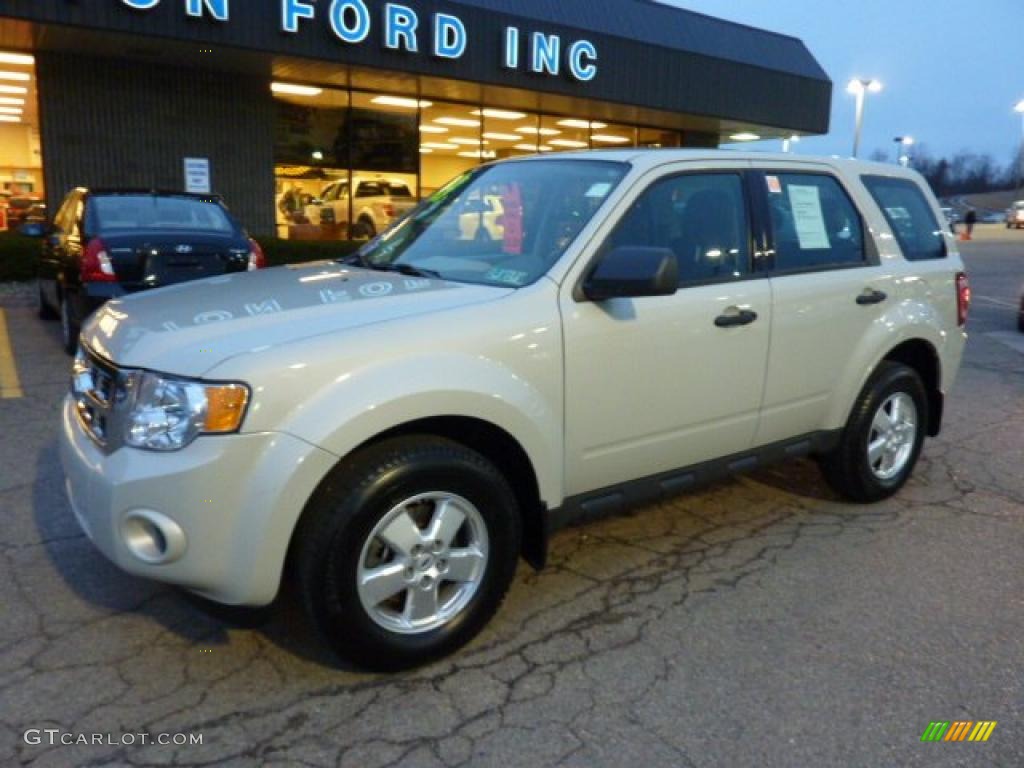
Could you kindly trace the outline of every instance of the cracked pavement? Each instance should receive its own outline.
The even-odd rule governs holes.
[[[1024,276],[1023,238],[974,243],[966,249],[976,301],[965,365],[948,405],[944,435],[928,443],[914,479],[898,497],[870,508],[841,503],[826,489],[811,461],[786,464],[619,517],[560,532],[553,540],[550,567],[536,574],[523,564],[503,609],[482,636],[453,658],[410,673],[382,677],[340,667],[319,645],[298,608],[287,600],[260,612],[219,609],[176,590],[130,577],[111,566],[80,533],[65,500],[55,446],[59,400],[65,388],[68,362],[58,350],[56,327],[37,321],[31,308],[8,297],[4,302],[26,398],[0,402],[0,764],[43,766],[501,766],[961,766],[1024,765],[1024,354],[997,339],[1014,325],[1011,303]],[[74,734],[200,733],[202,746],[26,744],[23,735],[28,728],[55,728]],[[921,744],[920,735],[931,720],[997,720],[999,724],[986,744]]]

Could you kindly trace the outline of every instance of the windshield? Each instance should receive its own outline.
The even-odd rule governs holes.
[[[228,233],[233,232],[234,228],[224,209],[217,203],[196,198],[149,195],[111,195],[91,197],[89,202],[92,232],[115,229],[165,229]]]
[[[450,280],[500,286],[521,287],[535,282],[557,261],[626,174],[629,166],[620,162],[554,159],[498,164],[479,168],[460,176],[426,200],[388,231],[362,248],[357,255],[362,264],[372,268],[418,270]]]

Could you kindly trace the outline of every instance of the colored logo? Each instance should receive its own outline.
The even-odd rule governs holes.
[[[987,742],[997,725],[997,721],[932,721],[921,736],[921,742],[961,742],[965,741],[978,742]]]

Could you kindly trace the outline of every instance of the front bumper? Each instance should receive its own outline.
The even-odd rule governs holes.
[[[181,586],[218,602],[235,605],[265,605],[272,601],[277,593],[291,535],[307,499],[338,458],[291,435],[267,433],[201,437],[184,450],[168,453],[145,452],[125,446],[107,455],[86,435],[78,420],[73,399],[69,395],[63,406],[60,450],[68,496],[77,521],[99,550],[120,568],[135,575]],[[128,546],[132,522],[142,515],[172,521],[181,534],[171,561],[158,564],[144,560]]]

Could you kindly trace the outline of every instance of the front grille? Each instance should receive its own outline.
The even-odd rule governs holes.
[[[118,368],[83,346],[76,357],[73,370],[72,393],[75,400],[77,414],[82,427],[92,440],[103,448],[113,449],[112,442],[119,442],[117,408],[125,399],[127,388],[127,378]]]

